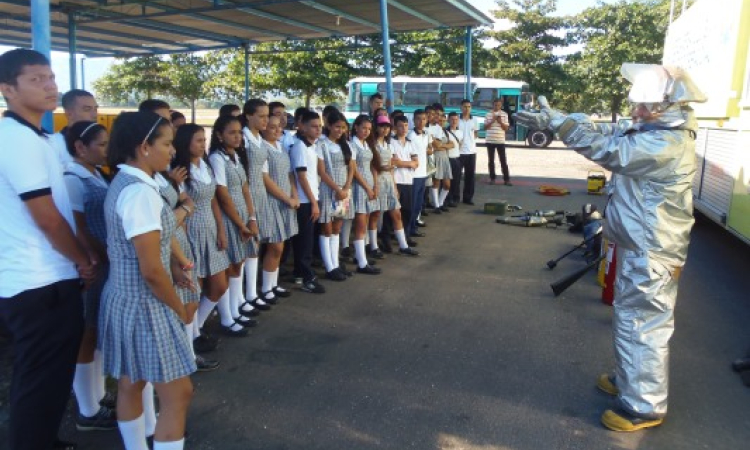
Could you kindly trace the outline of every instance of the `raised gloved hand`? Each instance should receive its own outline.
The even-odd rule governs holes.
[[[565,120],[567,116],[560,112],[551,108],[545,96],[539,96],[537,100],[541,110],[539,112],[523,111],[519,112],[514,115],[517,123],[531,129],[547,129],[556,132]]]

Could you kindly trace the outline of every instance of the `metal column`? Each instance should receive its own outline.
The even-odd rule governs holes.
[[[50,0],[35,0],[31,2],[32,40],[32,45],[33,49],[44,55],[51,60],[51,33],[50,10]],[[52,114],[48,112],[43,116],[42,123],[42,127],[49,131],[53,131],[53,119]]]
[[[394,94],[392,76],[392,67],[390,49],[389,30],[389,26],[387,6],[387,0],[380,0],[381,23],[383,46],[384,66],[386,82],[386,95],[387,99],[386,104],[389,113],[393,111]]]
[[[81,83],[81,88],[85,90],[86,89],[85,76],[85,62],[86,58],[84,55],[81,59],[80,63]]]
[[[249,44],[244,44],[244,73],[245,77],[244,94],[244,101],[247,102],[249,98],[250,87],[249,74]]]
[[[69,60],[70,82],[70,89],[76,89],[77,85],[77,78],[76,71],[77,67],[76,58],[76,47],[77,43],[75,15],[72,12],[68,14],[68,28]]]
[[[465,57],[464,66],[466,79],[465,92],[465,98],[471,100],[472,100],[471,82],[472,62],[472,26],[466,27],[465,46]]]

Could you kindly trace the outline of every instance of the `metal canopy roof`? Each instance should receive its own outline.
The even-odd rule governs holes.
[[[69,38],[75,35],[75,50],[90,57],[107,56],[136,56],[209,50],[283,40],[300,40],[373,34],[381,32],[379,0],[80,0],[51,0],[52,50],[68,52],[71,48]],[[465,0],[387,0],[390,31],[394,33],[442,28],[491,25],[492,20]],[[30,0],[0,0],[0,45],[31,46]]]

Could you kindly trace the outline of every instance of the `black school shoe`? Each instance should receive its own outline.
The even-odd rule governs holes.
[[[104,407],[100,407],[96,414],[90,417],[88,417],[78,414],[76,421],[76,428],[80,431],[104,431],[113,430],[118,428],[117,420],[115,410]]]
[[[326,292],[325,287],[318,283],[317,280],[313,279],[314,280],[304,281],[301,287],[301,291],[316,294],[322,294]]]
[[[450,212],[450,208],[449,210],[448,206],[444,205],[440,207],[440,209],[441,211],[446,213]]]
[[[377,259],[384,259],[385,257],[384,253],[378,248],[373,249],[369,248],[367,252],[369,256],[370,256]]]
[[[284,287],[276,286],[272,288],[272,290],[276,297],[281,298],[287,298],[291,296],[292,292],[283,288]]]
[[[117,394],[112,392],[105,392],[104,397],[99,401],[99,405],[111,409],[116,410]]]
[[[364,266],[366,267],[358,267],[356,270],[357,273],[364,274],[373,275],[377,275],[381,274],[381,269],[368,265]]]
[[[339,282],[344,281],[348,278],[347,277],[342,271],[338,270],[336,268],[326,273],[326,278],[330,280]]]
[[[211,360],[207,359],[197,354],[195,360],[198,372],[205,372],[212,371],[218,369],[220,365],[219,361],[215,360]]]
[[[400,255],[411,256],[418,256],[419,254],[419,252],[411,248],[405,248],[403,249],[399,249],[399,253]]]
[[[220,340],[202,331],[198,337],[193,340],[193,345],[195,353],[207,353],[212,351],[216,349]]]

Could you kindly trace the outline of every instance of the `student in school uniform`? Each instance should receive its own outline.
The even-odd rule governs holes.
[[[407,228],[408,235],[412,237],[422,237],[426,235],[418,230],[418,224],[419,214],[423,208],[427,176],[427,157],[432,154],[431,139],[425,130],[427,120],[427,116],[423,109],[414,111],[414,129],[409,133],[408,137],[417,155],[418,164],[414,170],[413,176],[412,209],[411,221]]]
[[[435,172],[433,175],[433,183],[431,189],[431,196],[435,213],[449,212],[448,208],[444,203],[447,197],[451,186],[452,172],[448,151],[458,145],[450,141],[449,134],[443,127],[443,122],[445,122],[445,116],[442,110],[436,108],[435,113],[438,121],[432,128],[430,133],[433,138],[432,144],[435,167]]]
[[[354,215],[354,239],[353,243],[357,265],[357,273],[376,275],[381,273],[380,269],[369,264],[366,253],[365,242],[365,235],[368,229],[376,228],[380,213],[378,199],[377,172],[374,167],[380,167],[380,159],[377,151],[370,146],[367,139],[372,131],[372,123],[367,115],[360,115],[354,120],[353,128],[354,134],[351,140],[352,150],[356,163],[356,170],[354,174],[354,187],[352,192]],[[372,254],[376,257],[383,258],[383,253],[379,251]],[[375,236],[375,244],[377,247],[377,236]]]
[[[291,130],[287,129],[287,119],[288,121],[285,104],[276,100],[268,104],[270,116],[275,116],[278,118],[282,134],[278,141],[287,154],[288,154],[291,147],[294,143],[294,134]]]
[[[394,178],[396,183],[401,210],[402,221],[406,235],[407,245],[414,248],[418,244],[410,237],[408,228],[413,212],[412,206],[413,198],[413,181],[414,171],[418,164],[418,156],[411,141],[407,136],[409,132],[409,122],[406,116],[402,115],[394,118],[394,122],[395,134],[390,142],[392,151],[392,155],[391,160],[394,167]]]
[[[261,291],[266,293],[272,292],[279,296],[288,296],[290,292],[279,287],[279,267],[285,245],[298,231],[296,212],[300,205],[295,182],[288,153],[284,150],[280,141],[283,130],[279,116],[270,116],[265,130],[261,132],[263,139],[263,145],[268,153],[267,165],[263,169],[263,180],[267,194],[270,207],[278,212],[278,220],[273,234],[268,238],[266,251],[263,262],[263,278]]]
[[[307,110],[301,113],[296,139],[290,153],[290,158],[296,177],[297,190],[300,202],[300,206],[297,210],[298,234],[292,238],[294,257],[294,277],[302,280],[301,291],[318,294],[325,293],[325,289],[318,281],[312,266],[315,224],[320,216],[318,201],[319,188],[318,165],[319,155],[317,151],[316,142],[320,136],[322,129],[321,119],[317,113]]]
[[[327,117],[327,125],[324,132],[325,136],[318,141],[318,149],[320,158],[318,164],[318,170],[321,180],[319,197],[321,233],[319,237],[319,246],[321,255],[326,271],[326,278],[335,281],[345,281],[348,275],[339,260],[339,242],[341,230],[344,220],[354,218],[354,210],[351,196],[352,192],[351,185],[356,167],[352,155],[352,151],[347,138],[348,125],[345,117],[337,111],[332,111]],[[343,201],[348,202],[348,209],[343,217],[334,217],[335,204]]]
[[[4,149],[0,154],[0,204],[3,214],[0,230],[0,320],[7,331],[15,354],[9,399],[10,415],[8,430],[8,442],[10,450],[31,450],[57,448],[72,449],[74,444],[56,440],[56,435],[70,395],[78,352],[84,327],[84,318],[80,284],[82,277],[88,285],[95,280],[97,262],[76,239],[74,218],[59,158],[41,127],[42,115],[57,108],[57,86],[48,59],[34,50],[15,49],[0,55],[0,90],[8,106],[0,123],[0,141]]]
[[[190,250],[193,258],[193,267],[192,272],[196,276],[199,290],[205,297],[200,302],[208,302],[206,306],[213,307],[228,290],[228,284],[226,271],[230,265],[226,250],[228,244],[224,220],[215,194],[217,186],[213,171],[210,166],[206,152],[206,138],[204,128],[195,124],[185,124],[177,131],[173,145],[176,152],[172,165],[173,169],[180,168],[185,169],[185,177],[181,187],[193,201],[193,211],[185,218],[185,227]],[[213,370],[218,367],[218,362],[206,358],[198,353],[195,360],[199,371]],[[198,313],[196,310],[195,319],[189,328],[191,340],[199,339],[200,335]],[[197,352],[202,349],[194,343]],[[238,317],[234,319],[244,320]]]
[[[368,139],[371,147],[376,149],[380,159],[377,178],[378,188],[378,198],[379,208],[382,214],[388,213],[392,222],[395,235],[399,244],[399,254],[410,256],[418,256],[418,252],[409,247],[403,224],[400,210],[399,195],[394,174],[395,167],[392,163],[393,151],[391,144],[391,123],[387,116],[377,116],[375,129]],[[369,228],[370,242],[370,250],[377,250],[377,226]],[[389,242],[390,236],[383,236],[383,242]]]
[[[176,132],[182,126],[187,122],[185,115],[180,112],[175,110],[170,110],[170,120]]]
[[[452,177],[447,199],[445,204],[449,207],[457,207],[460,200],[460,178],[461,174],[460,151],[461,142],[460,139],[460,130],[458,129],[459,121],[459,115],[455,112],[448,113],[448,124],[445,130],[448,140],[454,145],[448,149],[447,154],[449,159]]]
[[[67,125],[57,133],[50,136],[50,143],[55,149],[63,167],[66,167],[73,159],[68,150],[65,135],[68,128],[79,121],[97,122],[98,105],[94,97],[90,92],[80,89],[73,89],[62,95],[61,102],[66,119]]]
[[[167,170],[173,154],[171,123],[151,112],[121,113],[114,123],[108,149],[109,166],[118,170],[110,186],[104,204],[110,272],[103,293],[99,318],[98,344],[103,356],[103,371],[118,380],[117,416],[119,426],[126,450],[146,448],[147,425],[143,409],[143,391],[147,383],[153,384],[159,396],[161,413],[155,427],[154,450],[182,449],[184,444],[185,419],[192,394],[192,386],[189,376],[197,369],[185,327],[192,319],[173,285],[173,278],[181,279],[182,269],[172,257],[172,236],[176,227],[174,211],[161,197],[154,175],[158,172]]]
[[[104,210],[104,202],[109,185],[108,181],[97,168],[106,164],[108,137],[106,129],[97,123],[89,121],[80,121],[67,128],[66,135],[69,153],[74,160],[64,168],[64,177],[77,229],[77,236],[82,245],[95,255],[100,264],[99,272],[96,281],[83,293],[85,320],[85,330],[78,356],[73,386],[79,410],[76,420],[77,429],[83,431],[117,429],[113,395],[108,397],[105,388],[105,379],[101,369],[101,353],[95,351],[96,347],[99,306],[103,287],[109,272],[106,249],[106,230]]]
[[[229,280],[229,289],[223,294],[218,303],[218,309],[223,331],[229,336],[242,337],[248,333],[245,327],[255,325],[255,320],[248,317],[251,305],[247,299],[242,303],[241,277],[243,264],[249,256],[257,258],[257,243],[258,231],[257,222],[247,180],[248,166],[247,154],[242,150],[242,135],[240,118],[232,116],[221,116],[215,121],[211,138],[209,161],[217,182],[216,195],[224,220],[224,226],[227,236],[227,254],[230,264],[227,273]],[[199,320],[204,321],[211,311],[211,305],[201,301],[199,312]]]
[[[470,100],[464,99],[461,104],[461,114],[458,127],[461,145],[459,150],[460,154],[460,170],[453,182],[460,185],[460,176],[462,170],[464,175],[464,185],[462,193],[462,203],[469,205],[474,205],[473,198],[475,190],[476,154],[476,142],[479,128],[477,120],[471,113],[472,106]]]
[[[219,116],[232,116],[239,117],[242,111],[239,105],[233,104],[225,104],[220,108],[219,112]]]

